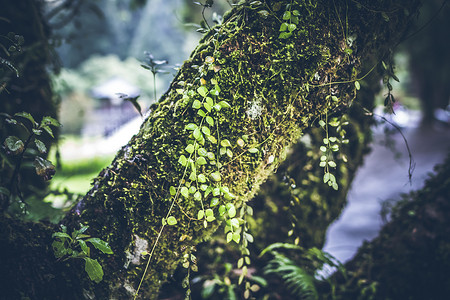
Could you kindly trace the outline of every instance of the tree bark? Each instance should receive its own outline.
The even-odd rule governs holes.
[[[111,245],[115,255],[108,256],[92,251],[101,263],[105,274],[102,282],[94,284],[87,277],[78,261],[59,262],[54,259],[50,244],[53,226],[41,224],[28,229],[28,225],[1,217],[2,224],[11,224],[2,233],[1,263],[11,267],[2,270],[2,285],[15,287],[5,293],[11,298],[28,297],[34,299],[130,299],[136,294],[140,279],[144,279],[137,298],[155,299],[161,286],[196,244],[209,238],[223,220],[230,222],[233,217],[229,207],[245,208],[266,179],[284,159],[290,148],[306,130],[331,115],[340,116],[356,96],[355,80],[362,77],[360,63],[374,56],[381,59],[392,45],[400,39],[417,9],[417,1],[404,0],[393,4],[389,1],[306,1],[296,2],[286,1],[246,2],[236,7],[224,17],[224,24],[209,31],[180,70],[169,90],[152,109],[140,130],[119,152],[113,162],[95,178],[92,189],[67,215],[62,222],[71,232],[84,224],[89,225],[88,235],[103,239]],[[219,205],[210,202],[212,197],[208,192],[185,194],[180,188],[200,187],[201,182],[212,188],[221,188],[216,196]],[[198,210],[213,209],[216,220],[204,224],[204,220],[197,220]],[[17,275],[17,270],[29,269],[43,276],[25,281]],[[292,35],[284,39],[279,37],[283,18],[291,25]],[[27,252],[20,251],[17,256],[5,252],[21,248],[25,243]],[[197,159],[203,155],[198,147],[214,155],[205,155],[205,164]],[[198,162],[187,168],[181,156]],[[22,260],[32,252],[39,261]],[[144,251],[151,252],[151,260],[140,255]],[[178,222],[174,225],[167,224],[170,215]],[[226,213],[221,216],[220,207],[227,205]],[[298,24],[294,27],[296,14],[298,10]],[[245,216],[237,214],[245,225]],[[205,116],[199,115],[199,104]]]

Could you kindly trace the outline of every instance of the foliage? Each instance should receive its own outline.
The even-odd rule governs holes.
[[[71,235],[68,234],[66,226],[61,225],[61,232],[55,232],[52,236],[55,240],[52,244],[53,249],[56,259],[64,261],[70,259],[83,259],[85,262],[85,270],[91,280],[97,283],[103,280],[103,269],[97,260],[91,258],[91,250],[87,243],[89,243],[104,254],[113,254],[113,253],[108,243],[98,238],[93,238],[86,234],[84,234],[90,226],[82,225],[79,230],[74,230]]]
[[[325,282],[329,285],[332,297],[334,300],[336,285],[335,279],[331,278],[329,273],[328,275],[324,269],[328,268],[339,271],[345,278],[346,271],[343,265],[331,255],[315,247],[309,249],[305,249],[297,245],[285,243],[274,243],[266,248],[261,252],[260,256],[270,253],[273,257],[265,267],[265,274],[274,274],[280,277],[286,286],[294,295],[300,299],[319,299],[319,294],[316,286]],[[279,249],[291,253],[291,257],[297,258],[297,262],[290,258],[286,255],[274,249]],[[293,250],[296,252],[289,252]]]
[[[3,85],[6,83],[8,70],[14,73],[16,77],[19,77],[19,71],[9,59],[9,58],[14,56],[21,52],[21,49],[24,42],[24,37],[13,32],[9,32],[6,36],[4,35],[0,35],[0,80],[0,86],[1,84],[0,93],[1,93],[5,87]],[[0,22],[4,21],[5,22],[8,20],[0,18]],[[3,57],[9,57],[7,59]],[[4,69],[5,66],[7,70]]]
[[[47,147],[43,141],[42,136],[44,132],[54,139],[53,131],[55,127],[59,127],[60,123],[56,120],[47,116],[42,119],[39,123],[35,121],[32,115],[26,112],[21,112],[11,116],[5,113],[1,114],[5,123],[11,126],[10,132],[14,132],[14,130],[21,129],[25,133],[23,138],[13,135],[8,135],[3,142],[3,158],[6,160],[13,170],[9,183],[2,182],[3,186],[0,191],[2,195],[2,211],[6,210],[12,202],[21,202],[25,210],[26,203],[22,194],[20,184],[19,171],[22,165],[27,162],[32,162],[37,175],[46,181],[50,180],[55,173],[55,166],[41,155],[47,154]],[[32,143],[36,146],[38,153],[29,150]]]

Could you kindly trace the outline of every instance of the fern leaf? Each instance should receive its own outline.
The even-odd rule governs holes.
[[[281,254],[274,251],[271,251],[274,257],[268,264],[265,268],[265,274],[275,274],[279,276],[283,279],[285,283],[287,288],[296,296],[302,299],[312,300],[313,299],[318,299],[318,295],[317,291],[315,287],[315,281],[314,277],[310,275],[307,271],[300,267],[296,265],[293,261]]]

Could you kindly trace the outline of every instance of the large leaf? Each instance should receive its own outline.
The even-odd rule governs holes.
[[[37,124],[31,114],[26,112],[19,112],[14,115],[14,116],[19,117],[25,118],[29,120],[32,124],[32,127],[36,127],[37,125]]]
[[[113,252],[107,242],[104,241],[98,238],[89,238],[91,239],[87,239],[86,242],[90,242],[94,247],[106,254],[113,254]]]
[[[85,257],[85,270],[88,274],[89,278],[93,281],[97,283],[101,282],[103,278],[103,274],[104,274],[101,266],[98,262],[97,260],[92,259],[88,257]]]
[[[9,136],[5,139],[4,144],[8,150],[9,150],[15,154],[18,154],[23,151],[24,147],[24,144],[22,140],[15,136]]]
[[[39,150],[39,152],[43,154],[47,152],[47,149],[45,145],[41,140],[35,139],[35,141],[34,141],[38,150]]]

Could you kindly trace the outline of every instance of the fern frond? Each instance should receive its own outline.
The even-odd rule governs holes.
[[[297,245],[288,243],[273,243],[267,247],[260,253],[259,257],[262,257],[265,253],[270,252],[271,252],[275,249],[281,248],[286,249],[303,250],[303,248]]]
[[[317,291],[315,287],[315,281],[314,277],[310,275],[307,271],[300,267],[295,264],[292,260],[277,252],[271,251],[274,257],[268,264],[265,268],[265,274],[275,274],[279,276],[283,279],[285,283],[287,288],[296,296],[302,299],[312,300],[313,299],[318,299],[318,295]]]

